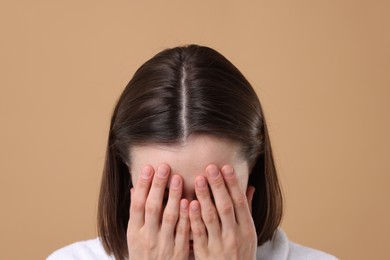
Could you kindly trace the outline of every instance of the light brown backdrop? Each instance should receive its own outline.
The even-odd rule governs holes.
[[[2,1],[0,5],[0,119],[0,201],[1,205],[0,240],[2,259],[42,259],[54,250],[71,242],[95,237],[97,199],[110,117],[115,102],[137,67],[157,52],[165,48],[188,43],[197,43],[216,48],[238,66],[256,88],[267,116],[278,168],[286,198],[285,216],[282,225],[291,240],[332,253],[344,259],[383,259],[388,256],[390,159],[390,101],[390,1],[195,1],[91,1]]]

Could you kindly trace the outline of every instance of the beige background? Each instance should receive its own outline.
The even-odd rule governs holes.
[[[384,259],[388,257],[390,206],[389,200],[390,168],[390,6],[389,1],[219,1],[125,1],[24,1],[1,1],[0,6],[0,143],[0,203],[1,207],[0,240],[2,259],[43,259],[54,250],[72,242],[95,237],[97,199],[110,117],[116,100],[136,69],[147,59],[164,48],[189,43],[204,44],[217,49],[238,66],[256,88],[267,116],[286,203],[283,225],[291,240],[332,253],[343,259]]]

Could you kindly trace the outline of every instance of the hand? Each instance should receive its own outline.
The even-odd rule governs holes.
[[[242,190],[238,181],[237,176],[233,169],[230,165],[225,165],[220,172],[216,165],[210,165],[206,168],[207,178],[203,176],[198,176],[195,181],[195,191],[198,200],[195,200],[190,203],[190,221],[193,238],[195,259],[256,259],[257,239],[256,232],[249,206],[252,199],[254,190],[253,187],[248,188],[247,196]],[[216,208],[212,201],[207,183],[210,185],[215,202]]]
[[[173,175],[171,179],[169,191],[169,197],[165,209],[163,207],[163,199],[170,173],[170,169],[167,164],[160,165],[155,173],[151,166],[146,166],[142,171],[138,179],[136,186],[132,191],[131,198],[130,215],[127,232],[127,237],[129,253],[129,259],[179,259],[188,259],[189,249],[189,232],[190,228],[188,212],[189,203],[187,199],[182,199],[183,181],[179,175]]]

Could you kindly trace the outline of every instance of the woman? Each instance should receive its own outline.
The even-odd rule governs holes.
[[[266,124],[259,100],[250,84],[235,66],[219,53],[208,47],[191,45],[162,51],[141,66],[136,72],[119,99],[112,117],[108,141],[106,159],[99,200],[98,221],[99,238],[70,245],[52,254],[49,259],[73,256],[77,259],[156,259],[336,259],[328,254],[289,242],[284,232],[278,227],[282,217],[282,198]]]

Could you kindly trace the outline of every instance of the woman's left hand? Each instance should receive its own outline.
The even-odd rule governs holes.
[[[253,187],[249,188],[247,195],[243,192],[234,169],[230,165],[226,165],[219,170],[217,166],[213,165],[209,165],[206,169],[207,177],[203,176],[197,176],[195,183],[195,188],[197,199],[192,201],[190,205],[190,219],[193,238],[193,247],[195,259],[256,259],[257,239],[256,231],[251,214],[250,206],[254,191]],[[214,206],[208,186],[209,183],[215,202]]]

